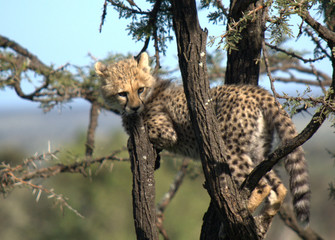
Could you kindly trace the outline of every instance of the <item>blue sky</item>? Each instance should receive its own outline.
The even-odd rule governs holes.
[[[138,51],[139,44],[135,44],[125,30],[127,22],[119,20],[116,12],[109,8],[108,15],[102,33],[99,33],[99,27],[104,0],[73,0],[69,1],[65,0],[54,1],[36,0],[30,0],[12,1],[0,0],[0,34],[14,40],[34,54],[46,64],[55,64],[56,67],[64,64],[69,63],[81,66],[92,63],[92,59],[87,55],[89,53],[98,58],[104,58],[108,52],[118,52],[125,53]],[[37,106],[27,101],[19,99],[12,90],[0,91],[0,108],[17,108]]]
[[[99,28],[104,0],[60,0],[56,1],[52,0],[24,0],[16,1],[0,0],[0,34],[17,42],[34,54],[46,64],[53,64],[58,67],[68,63],[81,66],[93,63],[93,60],[88,56],[88,52],[98,59],[106,57],[107,53],[138,53],[143,46],[143,42],[135,42],[125,29],[129,20],[122,20],[118,19],[118,13],[109,6],[107,16],[102,32],[103,33],[99,33]],[[27,101],[19,99],[12,90],[7,89],[4,91],[0,91],[0,109],[16,109],[36,107],[37,105]],[[177,67],[176,52],[176,48],[174,44],[169,47],[166,58],[161,63],[172,68]],[[208,25],[205,18],[206,12],[199,12],[202,27],[208,27],[210,35],[216,35],[222,33],[226,28],[222,27]],[[297,42],[291,41],[301,49],[312,50],[314,47],[307,41],[302,38]],[[320,65],[326,71],[330,70],[330,63],[324,63]],[[154,52],[149,49],[149,54]],[[292,24],[297,25],[297,21]]]
[[[124,52],[137,50],[136,46],[125,30],[126,22],[119,20],[116,12],[109,8],[108,17],[104,26],[102,33],[99,33],[99,27],[104,0],[74,0],[68,1],[64,0],[56,1],[34,0],[8,1],[0,0],[0,17],[1,15],[0,28],[1,34],[17,41],[36,55],[46,63],[63,64],[67,62],[80,65],[87,64],[90,60],[86,53],[90,52],[96,57],[104,57],[108,51]]]

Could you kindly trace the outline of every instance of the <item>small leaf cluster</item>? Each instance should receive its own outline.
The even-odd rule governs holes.
[[[296,97],[290,97],[286,94],[284,93],[285,98],[287,98],[287,101],[282,104],[284,108],[286,108],[292,117],[294,115],[301,112],[301,111],[306,110],[309,108],[315,107],[318,104],[310,98],[306,98],[306,94],[307,95],[312,92],[312,91],[308,85],[307,88],[301,93],[298,91],[296,91]]]
[[[247,27],[250,22],[254,21],[255,14],[264,7],[262,6],[249,11],[242,13],[242,17],[238,20],[230,19],[227,27],[227,31],[223,34],[219,36],[210,36],[208,41],[209,46],[213,46],[218,38],[219,40],[217,44],[217,48],[222,48],[229,52],[233,50],[239,51],[237,45],[242,38],[242,31]],[[222,5],[213,3],[211,4],[219,10],[215,10],[211,12],[207,16],[210,22],[212,22],[216,24],[223,21],[223,22],[228,18],[227,9]],[[208,8],[211,2],[212,1],[203,1],[203,8]]]
[[[143,42],[152,37],[156,42],[158,46],[158,50],[165,53],[167,46],[167,42],[173,39],[171,32],[172,28],[172,23],[171,6],[169,1],[165,0],[158,1],[150,0],[145,3],[147,7],[149,4],[148,10],[144,11],[140,10],[143,8],[137,6],[138,10],[133,9],[135,8],[128,7],[121,1],[110,1],[111,3],[119,14],[119,18],[131,19],[131,21],[128,25],[126,29],[133,39],[137,41],[143,41]]]
[[[0,61],[1,65],[0,76],[0,89],[13,88],[17,91],[21,91],[24,93],[19,97],[27,98],[32,101],[39,103],[41,108],[46,112],[51,110],[53,107],[71,102],[74,98],[81,98],[90,102],[97,101],[103,106],[103,101],[100,95],[100,82],[95,73],[93,65],[87,66],[77,66],[69,64],[59,67],[43,65],[43,70],[30,64],[30,59],[24,57],[19,54],[4,50],[0,52],[2,57]],[[103,62],[108,63],[125,58],[125,56],[120,54],[112,55],[111,53]],[[34,89],[31,94],[25,92],[32,91],[28,89]]]
[[[219,1],[209,0],[202,0],[200,1],[201,7],[200,5],[201,9],[211,9],[207,16],[208,20],[214,24],[218,24],[222,22],[225,23],[226,18],[228,9],[226,8],[222,5],[220,5]]]
[[[293,37],[292,29],[290,24],[289,26],[289,22],[291,14],[293,14],[292,7],[289,2],[291,1],[283,0],[279,0],[274,3],[270,9],[269,12],[268,24],[267,29],[269,33],[269,38],[271,39],[271,43],[277,44],[281,42],[285,39],[289,37]]]

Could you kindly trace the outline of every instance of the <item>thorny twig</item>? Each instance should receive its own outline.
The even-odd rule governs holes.
[[[150,34],[146,36],[143,47],[139,53],[135,58],[137,58],[142,52],[146,51],[149,45],[150,39],[152,37],[154,41],[155,55],[156,62],[156,66],[154,71],[156,72],[159,70],[160,66],[160,60],[159,51],[160,53],[159,44],[159,38],[158,33],[157,35],[158,29],[157,24],[158,14],[160,10],[162,2],[162,0],[157,0],[154,4],[152,10],[148,12],[147,11],[143,11],[138,7],[134,1],[127,0],[128,3],[133,7],[137,8],[137,10],[134,9],[129,7],[122,3],[111,0],[105,0],[103,8],[103,11],[101,19],[100,27],[100,31],[101,33],[102,24],[103,26],[107,13],[107,2],[110,2],[112,6],[122,9],[132,14],[148,15],[148,20],[147,24],[150,28]]]
[[[216,0],[216,4],[217,8],[221,10],[224,15],[228,18],[229,15],[228,10],[228,9],[223,6],[225,5],[223,5],[221,0]]]
[[[32,189],[33,189],[34,194],[37,189],[38,191],[36,198],[36,202],[37,200],[38,202],[42,192],[44,192],[49,195],[48,196],[49,199],[53,198],[57,201],[56,202],[60,204],[61,209],[63,209],[63,205],[64,206],[73,212],[78,216],[82,218],[84,218],[84,216],[82,215],[67,202],[68,199],[64,197],[64,196],[60,194],[56,194],[53,189],[49,189],[42,187],[44,186],[34,184],[29,181],[25,181],[21,178],[17,177],[12,173],[14,172],[7,172],[8,177],[13,181],[13,185],[21,185],[26,186]]]
[[[311,62],[314,62],[323,58],[309,59],[305,59],[298,55],[292,52],[289,52],[273,46],[267,43],[263,44],[263,45],[263,54],[265,69],[261,69],[261,73],[267,73],[271,81],[275,81],[273,77],[272,78],[272,73],[277,71],[281,71],[289,73],[292,76],[288,78],[278,77],[277,76],[276,81],[301,83],[309,85],[320,86],[323,90],[325,94],[325,86],[330,86],[332,80],[330,76],[314,68]],[[311,69],[305,67],[301,65],[297,61],[293,60],[286,63],[282,63],[278,64],[275,58],[268,55],[267,48],[264,46],[267,46],[277,51],[281,51],[287,55],[305,62],[310,62]],[[294,70],[300,72],[300,73],[311,74],[315,76],[317,81],[310,80],[304,79],[298,79],[292,74],[287,70]],[[270,65],[269,60],[270,59],[276,63]]]
[[[132,8],[126,6],[125,4],[111,0],[106,0],[112,4],[110,5],[112,5],[116,7],[121,8],[128,11],[129,13],[136,14],[148,15],[151,12],[142,11],[138,6],[137,9],[139,10],[136,10]],[[128,2],[129,4],[129,1]]]
[[[270,66],[268,55],[265,45],[264,41],[263,43],[263,54],[264,62],[267,73],[270,80],[271,89],[275,97],[278,98],[289,100],[303,101],[308,102],[312,102],[316,105],[317,104],[321,104],[332,111],[333,112],[335,112],[335,108],[334,104],[330,101],[327,101],[324,96],[316,98],[310,97],[306,98],[298,97],[291,97],[286,95],[282,95],[278,94],[275,88],[274,84],[275,80],[273,77],[269,66]],[[325,90],[321,80],[320,82],[319,80],[319,84],[322,89]]]
[[[64,172],[76,173],[80,173],[85,176],[87,176],[85,169],[94,164],[98,164],[103,165],[105,161],[129,161],[129,158],[123,158],[116,156],[125,149],[120,149],[107,156],[93,159],[88,158],[71,164],[64,164],[60,163],[47,167],[43,167],[39,168],[40,165],[53,159],[57,159],[56,154],[60,151],[49,152],[34,156],[29,158],[22,163],[12,168],[9,164],[2,163],[0,166],[0,190],[3,194],[7,194],[11,190],[18,186],[25,186],[38,191],[36,199],[38,201],[42,192],[48,194],[48,198],[53,198],[59,203],[61,208],[65,207],[74,212],[77,216],[83,217],[80,213],[69,205],[66,198],[60,194],[56,194],[53,189],[44,188],[43,186],[32,183],[32,180],[40,178],[48,178]]]
[[[324,55],[326,55],[330,60],[331,58],[331,57],[327,50],[323,47],[321,43],[321,39],[317,38],[319,37],[314,36],[313,32],[307,27],[304,30],[307,34],[312,40],[315,44],[317,48],[321,50]]]
[[[308,58],[310,59],[306,59],[302,57],[301,56],[296,54],[296,53],[288,51],[284,49],[278,47],[274,45],[272,45],[266,42],[265,45],[277,51],[285,53],[285,54],[294,58],[296,58],[304,62],[304,63],[315,62],[323,59],[327,56],[325,54],[321,56],[314,59]]]
[[[105,0],[104,3],[103,8],[103,12],[101,18],[101,20],[99,28],[99,32],[101,33],[102,31],[102,27],[105,21],[105,20],[107,13],[107,0]]]
[[[263,9],[265,7],[262,5],[255,8],[256,9],[251,10],[246,14],[238,21],[233,22],[229,25],[228,26],[228,30],[223,34],[216,37],[211,38],[209,42],[207,43],[212,44],[214,44],[214,41],[219,38],[220,38],[220,40],[218,44],[218,46],[223,43],[224,39],[230,34],[233,32],[237,32],[237,27],[241,26],[240,25],[248,20],[248,17],[252,16],[254,14],[259,11]]]
[[[299,16],[316,32],[317,32],[320,37],[328,43],[335,43],[335,33],[331,30],[321,24],[312,17],[307,10],[303,9],[302,11],[298,11]]]
[[[0,35],[0,48],[11,48],[17,55],[15,56],[1,52],[0,55],[0,59],[8,63],[12,66],[7,70],[1,69],[3,71],[9,71],[11,72],[6,80],[7,81],[11,80],[10,85],[14,87],[14,89],[18,96],[24,99],[41,103],[45,110],[48,111],[58,103],[63,102],[76,97],[81,97],[85,99],[91,98],[92,94],[93,94],[91,89],[86,89],[82,87],[80,82],[75,79],[74,75],[71,75],[71,80],[69,73],[62,70],[70,64],[66,64],[56,69],[48,66],[41,61],[33,54],[23,47],[14,41]],[[40,75],[44,78],[40,86],[35,88],[32,92],[28,94],[24,92],[21,86],[22,78],[22,74],[28,71],[29,69]],[[60,79],[63,77],[72,81],[72,83],[67,86],[53,86],[52,81],[55,78]]]

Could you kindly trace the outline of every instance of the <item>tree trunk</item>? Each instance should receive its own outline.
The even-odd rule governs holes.
[[[217,240],[219,235],[220,235],[221,222],[219,213],[216,209],[215,204],[212,200],[211,202],[208,209],[203,218],[203,223],[201,231],[200,240]]]
[[[238,50],[234,50],[228,51],[226,75],[225,80],[225,84],[247,84],[258,85],[261,52],[262,48],[262,42],[264,38],[266,9],[263,7],[264,1],[260,0],[257,1],[253,0],[244,1],[232,0],[230,2],[230,7],[228,19],[228,27],[233,21],[238,22],[243,17],[243,13],[247,13],[252,10],[256,11],[251,15],[253,16],[252,20],[247,22],[247,26],[241,31],[241,38],[236,45]]]
[[[131,168],[133,175],[133,188],[132,192],[133,204],[133,212],[136,235],[138,240],[158,240],[158,233],[156,225],[155,187],[154,170],[156,155],[152,143],[150,143],[146,128],[143,124],[143,119],[139,116],[133,116],[123,120],[128,121],[129,125],[127,126],[131,126],[130,133],[130,137],[128,141],[128,147],[131,163]]]
[[[261,237],[257,235],[257,227],[252,217],[246,208],[246,201],[242,199],[231,178],[229,168],[225,161],[223,141],[218,135],[217,120],[214,114],[214,109],[210,100],[209,89],[209,85],[206,66],[206,47],[207,33],[202,30],[199,24],[197,14],[196,5],[194,0],[172,0],[173,18],[173,23],[177,41],[179,64],[181,70],[185,93],[192,123],[196,136],[200,151],[200,155],[206,180],[206,187],[211,197],[212,201],[211,206],[215,206],[221,218],[224,233],[228,239],[260,239]],[[202,239],[212,239],[204,234],[202,234]],[[210,232],[203,228],[202,232]],[[210,225],[204,222],[205,227]]]

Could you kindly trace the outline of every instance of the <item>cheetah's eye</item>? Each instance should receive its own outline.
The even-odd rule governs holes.
[[[127,92],[120,92],[117,94],[121,97],[126,97],[127,96]]]
[[[144,92],[144,87],[142,87],[138,89],[138,94],[140,94]]]

